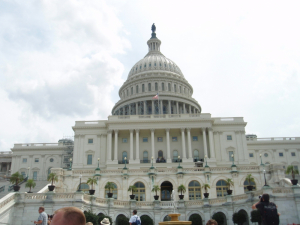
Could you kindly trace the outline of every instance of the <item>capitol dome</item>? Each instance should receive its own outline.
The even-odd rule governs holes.
[[[182,72],[178,66],[174,62],[163,55],[160,50],[161,42],[156,36],[155,32],[156,28],[153,23],[151,38],[147,41],[148,49],[147,55],[136,63],[134,65],[130,71],[127,79],[121,87],[119,91],[119,95],[121,99],[117,102],[112,110],[112,115],[138,115],[161,114],[187,114],[201,113],[201,108],[198,102],[192,98],[193,88],[184,77]]]

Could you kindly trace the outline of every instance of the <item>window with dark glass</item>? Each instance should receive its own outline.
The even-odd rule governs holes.
[[[232,140],[232,136],[231,135],[227,135],[227,140]]]
[[[178,140],[178,138],[176,137],[172,137],[172,142],[177,142]]]
[[[249,157],[254,157],[254,154],[253,153],[249,153]]]
[[[39,162],[39,158],[35,158],[35,162]]]
[[[135,183],[134,186],[136,186],[137,190],[138,191],[132,193],[135,195],[136,201],[145,201],[145,185],[143,183],[139,182]]]
[[[143,137],[143,142],[148,142],[148,137]]]
[[[216,185],[217,197],[223,197],[227,195],[228,186],[227,185],[225,181],[223,180],[219,180]]]
[[[194,141],[198,141],[198,136],[193,136],[192,140]]]
[[[291,156],[296,156],[295,152],[291,152]]]
[[[92,164],[92,155],[88,155],[87,160],[87,164],[90,165]]]
[[[88,139],[88,144],[92,144],[93,143],[93,139]]]
[[[279,156],[282,157],[283,157],[283,153],[279,153]]]
[[[201,199],[201,187],[199,182],[197,181],[191,181],[188,186],[189,201],[190,200],[196,200]]]

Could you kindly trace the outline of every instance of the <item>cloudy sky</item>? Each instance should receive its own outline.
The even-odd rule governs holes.
[[[211,113],[213,117],[243,117],[248,124],[245,132],[256,134],[260,137],[282,136],[289,137],[300,136],[300,62],[299,1],[196,1],[114,0],[73,0],[26,0],[0,0],[0,151],[6,151],[13,147],[13,143],[28,143],[57,142],[61,137],[74,135],[71,128],[77,120],[91,120],[106,119],[118,98],[118,89],[126,79],[130,68],[147,53],[146,41],[150,38],[152,22],[157,25],[157,37],[162,41],[161,52],[178,64],[187,79],[194,87],[194,98],[198,100],[204,113]]]

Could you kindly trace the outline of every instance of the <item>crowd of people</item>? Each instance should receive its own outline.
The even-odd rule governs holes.
[[[49,225],[47,224],[56,225],[94,225],[90,222],[86,222],[85,214],[78,208],[74,207],[66,207],[56,210],[53,215],[46,215],[44,207],[39,207],[39,216],[37,221],[34,221],[34,224]],[[261,215],[262,225],[279,225],[279,217],[280,215],[277,210],[277,205],[269,201],[270,197],[268,194],[264,194],[261,196],[259,196],[259,201],[252,206],[252,209],[258,209]],[[133,210],[133,214],[129,220],[129,225],[141,225],[141,219],[137,214],[137,210]],[[100,223],[102,225],[110,225],[110,222],[108,218],[104,218]],[[218,225],[217,221],[210,219],[205,225]]]

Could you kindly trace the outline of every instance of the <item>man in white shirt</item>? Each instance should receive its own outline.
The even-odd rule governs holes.
[[[137,210],[133,210],[133,217],[132,215],[129,221],[130,225],[141,225],[141,221],[139,216],[135,215],[137,214]]]
[[[38,218],[38,221],[34,221],[34,225],[35,224],[47,225],[48,217],[46,213],[44,211],[44,207],[39,207],[39,210],[38,211],[40,214]]]

